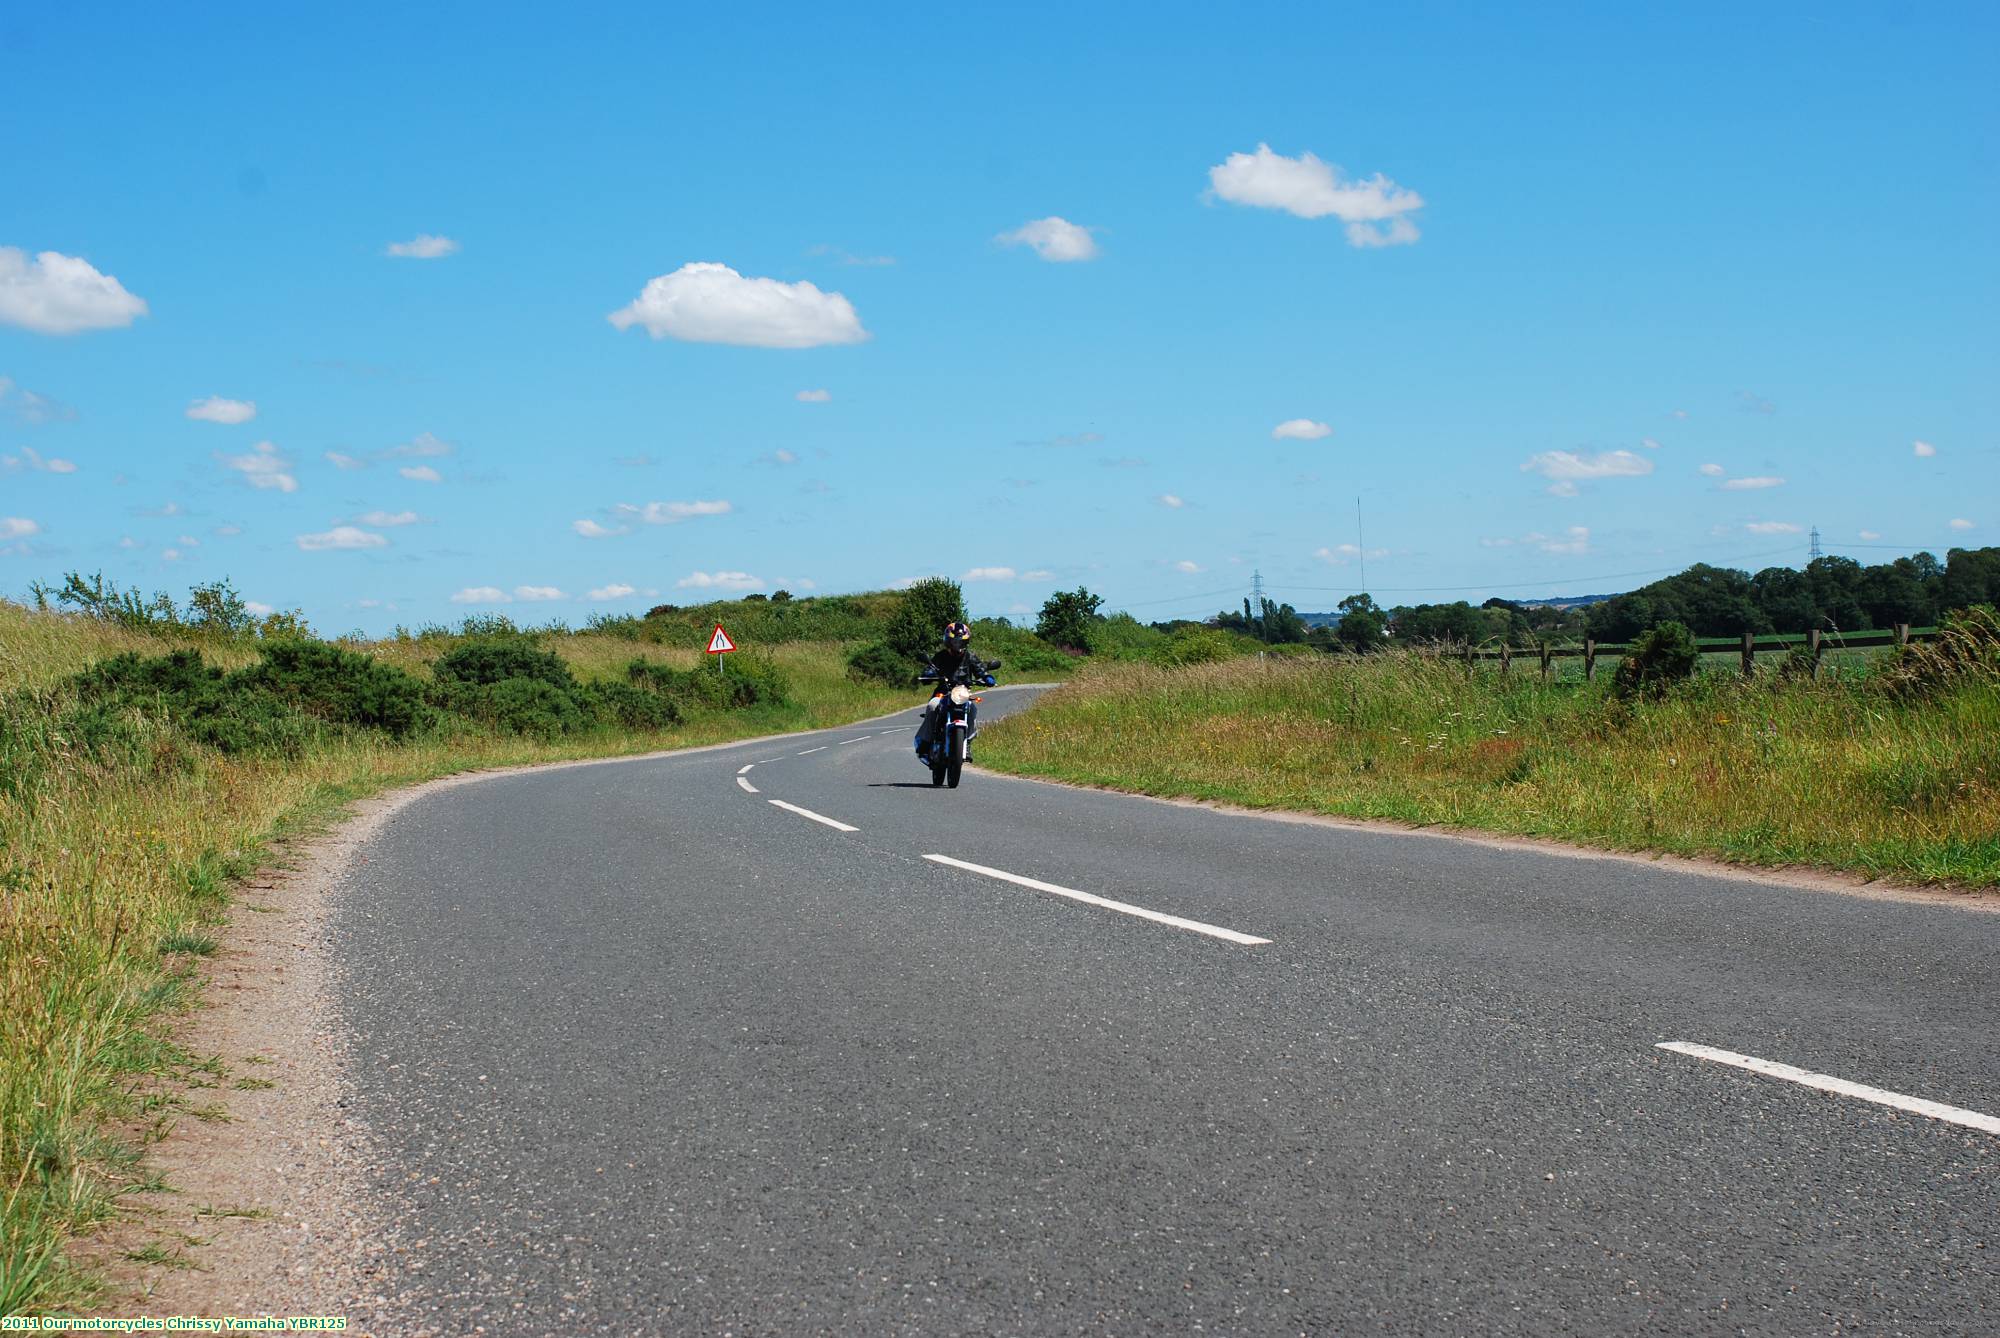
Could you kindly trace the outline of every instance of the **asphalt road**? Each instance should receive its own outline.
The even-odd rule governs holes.
[[[1663,1041],[1709,1046],[1991,1116],[2000,1113],[2000,915],[1717,879],[1637,864],[1259,819],[969,773],[961,790],[933,790],[907,743],[915,713],[903,720],[640,762],[509,776],[433,793],[405,809],[368,850],[335,914],[361,1105],[416,1264],[396,1281],[393,1309],[449,1333],[892,1334],[2000,1333],[2000,1134],[1658,1048]],[[1189,922],[1169,923],[926,858],[936,855]],[[995,693],[989,718],[1028,695]]]

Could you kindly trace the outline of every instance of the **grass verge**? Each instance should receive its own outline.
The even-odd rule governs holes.
[[[1097,664],[1023,713],[982,730],[982,763],[999,770],[1155,795],[1553,838],[1609,849],[1665,852],[1760,866],[1809,866],[1913,883],[2000,887],[2000,682],[1989,675],[1963,674],[1914,697],[1865,675],[1814,682],[1769,673],[1754,680],[1707,674],[1660,700],[1619,701],[1604,685],[1468,674],[1460,665],[1411,653],[1312,660],[1240,660],[1180,669]]]
[[[845,669],[851,642],[794,642],[761,652],[786,686],[776,699],[709,705],[677,681],[679,723],[651,730],[598,723],[536,736],[439,709],[429,726],[403,736],[298,718],[280,697],[253,698],[287,727],[281,751],[206,746],[193,731],[202,724],[125,697],[113,708],[79,701],[74,676],[110,656],[198,648],[208,664],[247,672],[260,658],[256,645],[139,632],[0,604],[0,1315],[54,1313],[90,1304],[96,1280],[68,1258],[68,1243],[118,1215],[122,1196],[161,1188],[144,1166],[144,1144],[200,1110],[161,1099],[159,1078],[203,1068],[170,1041],[171,1016],[196,1002],[199,959],[215,950],[234,884],[279,845],[324,827],[357,797],[466,770],[639,753],[840,724],[917,704],[913,692],[855,680]],[[622,684],[636,648],[626,639],[580,635],[547,639],[581,685]],[[356,647],[437,687],[428,667],[453,641]],[[710,668],[698,652],[642,647],[653,663],[680,670]],[[252,700],[248,680],[198,689]]]

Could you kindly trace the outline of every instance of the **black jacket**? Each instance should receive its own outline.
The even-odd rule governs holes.
[[[959,651],[944,647],[933,653],[924,671],[926,675],[934,675],[942,686],[950,686],[954,681],[975,682],[988,672],[988,667],[968,650]]]

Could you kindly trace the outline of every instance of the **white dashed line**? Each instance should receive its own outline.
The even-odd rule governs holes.
[[[845,746],[848,744],[862,742],[874,736],[870,735],[864,735],[840,741],[836,746]]]
[[[795,755],[797,756],[804,756],[821,751],[825,751],[828,745],[824,745],[814,748],[805,750]]]
[[[2000,1136],[2000,1118],[1973,1111],[1817,1073],[1785,1064],[1692,1043],[1674,1041],[1658,1043],[1657,1048],[1738,1068],[1838,1095],[1852,1097]]]
[[[924,859],[1095,906],[1246,946],[1269,944],[1270,940],[1129,904],[938,854],[925,854]]]
[[[752,762],[746,764],[740,768],[737,774],[740,776],[746,774],[758,763]]]
[[[757,788],[751,785],[746,778],[739,774],[736,778],[736,783],[746,792],[752,794],[760,793]]]
[[[774,799],[767,801],[775,806],[843,832],[855,832],[858,828],[793,804]]]

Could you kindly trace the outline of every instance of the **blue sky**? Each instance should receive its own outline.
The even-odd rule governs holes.
[[[1812,524],[1829,550],[1868,559],[2000,542],[1994,66],[2000,15],[1991,5],[1536,6],[1481,16],[1462,6],[1013,6],[979,13],[766,6],[706,15],[661,7],[12,6],[0,21],[0,119],[11,128],[0,219],[0,592],[79,568],[153,590],[228,575],[248,597],[340,633],[501,610],[533,622],[750,589],[863,590],[934,572],[965,579],[976,612],[1018,614],[1079,583],[1148,618],[1208,613],[1240,598],[1254,569],[1280,599],[1325,609],[1366,580],[1382,603],[1623,589],[1691,562],[1802,563]]]

